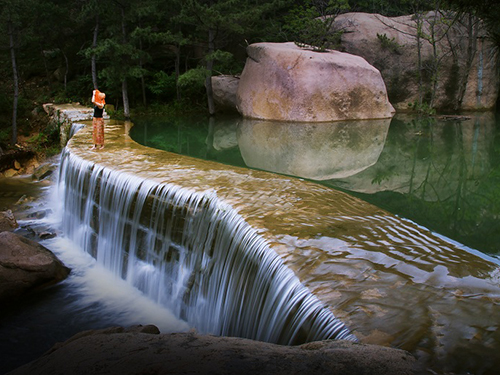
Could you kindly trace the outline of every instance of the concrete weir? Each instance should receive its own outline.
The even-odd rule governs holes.
[[[119,276],[129,281],[203,333],[250,338],[275,343],[294,344],[331,338],[352,340],[401,348],[416,354],[422,367],[440,371],[453,361],[460,369],[464,344],[469,357],[483,358],[486,351],[494,361],[500,340],[500,268],[497,262],[374,206],[346,194],[309,181],[261,171],[229,166],[144,147],[131,140],[128,134],[131,124],[108,120],[106,124],[106,145],[104,150],[91,150],[91,122],[77,122],[84,125],[69,141],[62,155],[59,186],[64,204],[64,233]],[[474,341],[478,334],[483,342]]]
[[[118,276],[128,281],[159,303],[172,309],[177,316],[204,333],[242,337],[283,344],[295,344],[324,339],[356,340],[343,323],[308,290],[284,263],[268,242],[274,233],[261,220],[271,220],[278,200],[283,198],[276,192],[291,179],[274,176],[273,190],[255,200],[252,196],[272,174],[229,167],[144,147],[130,140],[127,125],[109,121],[106,125],[106,149],[90,151],[91,126],[84,126],[71,138],[62,154],[59,187],[64,197],[63,232]],[[248,220],[259,212],[258,221]],[[272,206],[262,211],[261,204]]]

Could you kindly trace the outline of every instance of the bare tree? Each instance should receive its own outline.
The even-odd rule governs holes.
[[[94,89],[98,89],[97,73],[96,60],[96,54],[92,52],[91,59],[91,68],[92,80]],[[92,49],[95,50],[97,46],[98,35],[99,31],[99,14],[97,14],[96,17],[96,21],[94,30],[93,34]]]
[[[10,51],[12,68],[13,76],[13,82],[14,92],[13,101],[12,124],[12,131],[11,144],[14,145],[17,143],[17,113],[18,109],[19,87],[19,79],[16,61],[15,45],[14,38],[14,26],[10,16],[7,22],[9,39],[9,47]]]

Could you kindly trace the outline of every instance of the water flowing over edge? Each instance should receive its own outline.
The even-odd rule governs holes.
[[[156,302],[172,310],[175,315],[203,333],[242,337],[282,344],[294,344],[325,339],[339,339],[356,340],[343,323],[308,290],[255,230],[229,205],[221,201],[214,192],[199,193],[169,183],[158,183],[130,174],[105,168],[76,156],[66,149],[62,153],[58,190],[63,200],[63,233],[94,257],[102,265],[140,290]]]

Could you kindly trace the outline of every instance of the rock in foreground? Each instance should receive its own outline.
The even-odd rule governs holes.
[[[271,374],[289,375],[294,374],[369,374],[398,375],[411,374],[414,358],[406,352],[400,350],[343,341],[324,341],[314,342],[294,347],[284,346],[238,338],[206,336],[193,333],[159,334],[155,326],[140,326],[127,329],[119,327],[96,331],[88,331],[78,334],[64,343],[57,346],[38,359],[9,373],[10,375],[65,374],[118,374],[122,375],[133,374],[236,374],[240,375]]]
[[[18,297],[24,293],[42,287],[56,283],[66,278],[70,271],[54,254],[40,244],[11,232],[4,231],[0,233],[0,301],[8,299],[13,299]]]
[[[358,120],[391,118],[395,112],[388,100],[385,84],[379,71],[361,57],[337,51],[317,52],[299,47],[290,42],[288,43],[256,43],[247,47],[248,57],[239,82],[236,101],[238,110],[243,116],[256,119],[286,121],[321,122],[343,120]]]

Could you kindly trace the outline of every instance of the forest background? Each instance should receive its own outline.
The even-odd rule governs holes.
[[[195,111],[213,114],[215,110],[211,90],[211,76],[221,74],[238,74],[242,71],[246,57],[246,45],[257,42],[280,42],[293,41],[323,48],[338,48],[341,30],[331,30],[332,21],[336,15],[346,12],[365,12],[393,16],[423,13],[429,11],[451,10],[475,15],[484,21],[491,39],[500,47],[500,9],[494,0],[358,0],[87,0],[0,0],[0,155],[19,146],[20,138],[30,147],[49,154],[59,152],[58,129],[47,125],[42,105],[48,102],[61,103],[76,102],[89,106],[93,88],[98,88],[107,94],[108,111],[116,118],[127,118],[146,113],[169,113]]]

